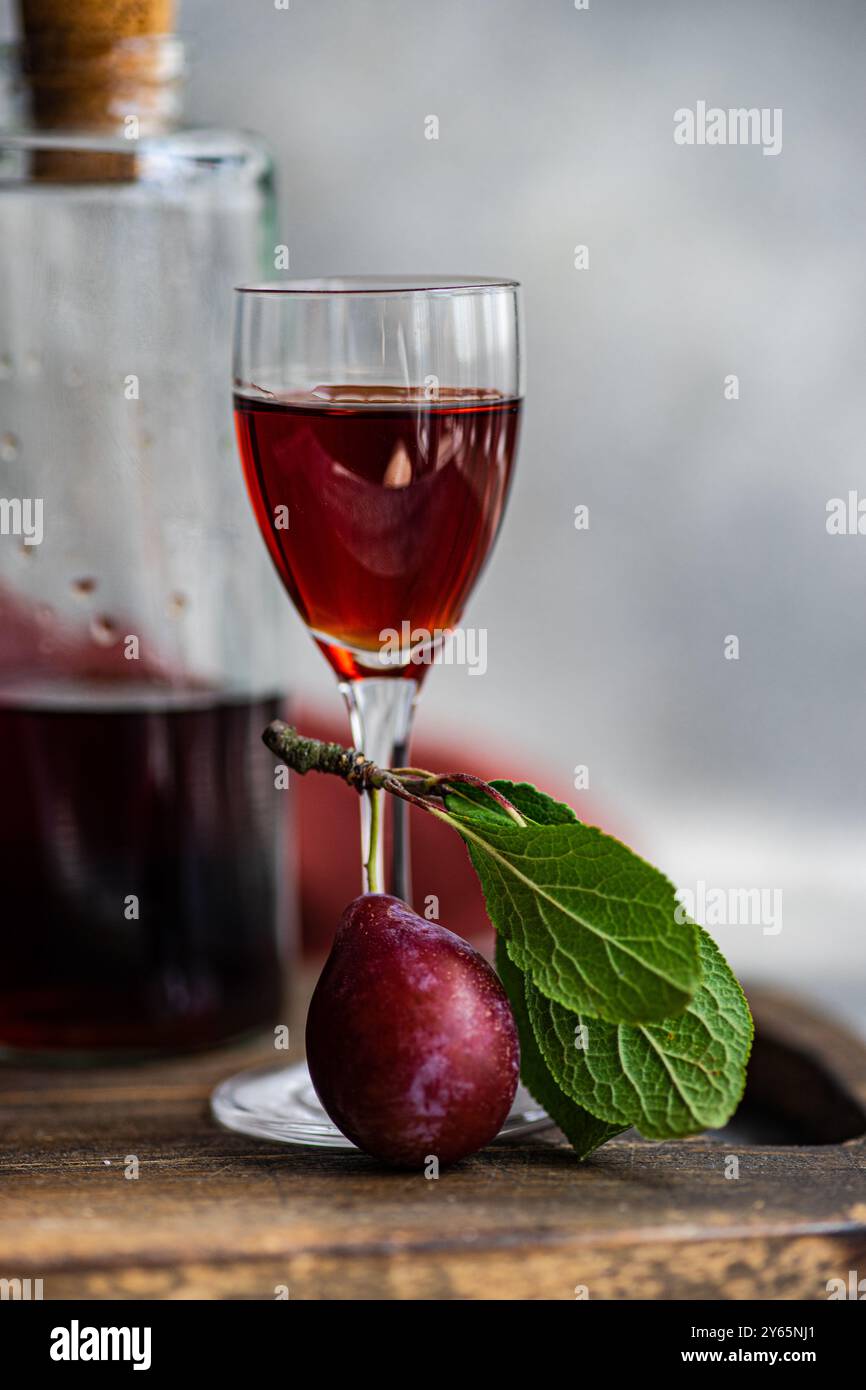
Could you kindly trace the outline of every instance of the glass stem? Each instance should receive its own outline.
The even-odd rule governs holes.
[[[418,684],[410,679],[369,677],[353,682],[341,682],[339,687],[347,705],[351,727],[353,746],[380,767],[407,766],[409,759],[408,745],[418,688]],[[409,846],[408,805],[399,799],[377,792],[372,795],[379,799],[377,818],[373,815],[373,804],[369,795],[361,797],[361,856],[363,867],[363,892],[389,892],[411,905],[411,879]],[[385,874],[384,805],[387,801],[392,825],[390,872]]]

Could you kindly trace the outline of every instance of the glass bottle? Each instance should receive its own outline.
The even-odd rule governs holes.
[[[273,254],[272,169],[262,145],[246,135],[182,128],[178,120],[184,49],[174,37],[156,34],[74,34],[38,31],[4,54],[0,154],[0,767],[0,874],[5,912],[0,958],[0,1054],[76,1061],[169,1052],[212,1044],[281,1019],[289,932],[281,886],[285,796],[259,737],[285,691],[281,596],[259,545],[235,455],[228,394],[232,285],[262,273],[265,247]]]

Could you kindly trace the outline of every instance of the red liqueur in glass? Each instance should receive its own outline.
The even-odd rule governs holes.
[[[440,388],[433,400],[421,388],[330,386],[293,396],[235,396],[235,419],[245,476],[258,523],[287,591],[341,679],[354,680],[370,674],[421,677],[425,665],[408,663],[405,647],[397,659],[382,664],[383,634],[411,632],[437,635],[454,627],[496,537],[507,498],[519,427],[520,401],[492,392]],[[412,646],[425,640],[413,635]]]

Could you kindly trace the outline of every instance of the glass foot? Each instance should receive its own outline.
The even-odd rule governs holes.
[[[355,1146],[341,1134],[325,1114],[314,1091],[306,1064],[301,1062],[290,1066],[272,1066],[240,1072],[224,1080],[215,1090],[211,1099],[211,1110],[216,1119],[228,1128],[257,1138],[310,1147],[324,1147],[347,1151],[355,1150]],[[498,1137],[511,1138],[538,1132],[552,1126],[553,1122],[520,1085],[509,1115]]]

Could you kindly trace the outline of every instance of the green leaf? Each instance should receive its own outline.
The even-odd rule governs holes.
[[[549,1000],[526,981],[527,1010],[540,1051],[558,1086],[575,1102],[606,1123],[621,1126],[634,1124],[647,1139],[668,1139],[722,1126],[729,1120],[742,1096],[753,1033],[752,1019],[742,989],[713,941],[703,929],[699,929],[703,981],[683,1015],[654,1025],[616,1026],[572,1012]],[[575,1045],[575,1027],[581,1024],[586,1028],[584,1048]]]
[[[529,783],[515,783],[499,780],[489,784],[499,791],[519,809],[524,817],[537,824],[579,823],[576,813],[568,804],[558,802]],[[469,785],[457,785],[449,792],[448,807],[452,810],[469,814],[469,806],[461,806],[461,802],[468,802],[471,809],[472,819],[480,819],[497,827],[509,824],[502,810],[483,789]]]
[[[524,991],[524,977],[508,956],[503,939],[496,938],[496,967],[510,1000],[519,1034],[521,1055],[521,1079],[529,1092],[559,1127],[573,1146],[579,1159],[583,1159],[606,1141],[622,1131],[623,1126],[609,1124],[598,1119],[573,1101],[560,1090],[539,1050],[529,1019]]]
[[[696,927],[687,920],[679,922],[673,886],[663,875],[616,840],[578,821],[572,810],[528,785],[497,781],[493,785],[509,798],[530,823],[521,829],[495,809],[461,793],[447,796],[447,817],[464,838],[483,889],[488,912],[498,932],[506,939],[510,959],[546,997],[566,1008],[617,1023],[656,1022],[683,1011],[700,980]]]

